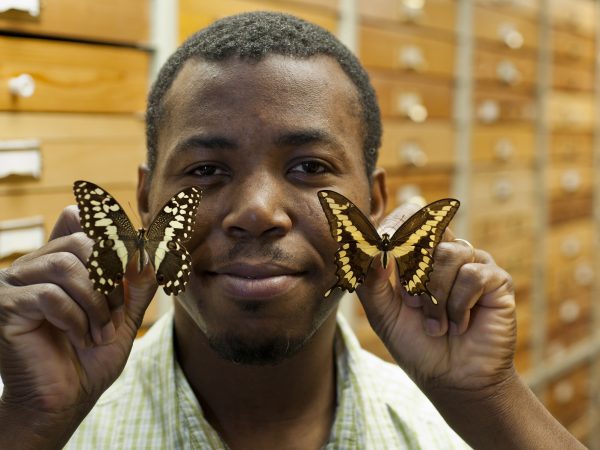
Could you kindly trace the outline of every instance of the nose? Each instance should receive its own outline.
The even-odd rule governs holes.
[[[256,176],[239,185],[231,194],[230,201],[230,208],[223,221],[222,225],[227,235],[237,238],[259,237],[263,236],[280,237],[288,233],[292,226],[292,220],[287,212],[286,205],[285,189],[273,180],[263,176]]]

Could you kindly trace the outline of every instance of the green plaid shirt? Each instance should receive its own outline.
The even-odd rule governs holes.
[[[174,356],[173,339],[173,314],[169,313],[159,320],[146,335],[135,343],[133,352],[122,375],[104,394],[68,443],[67,449],[145,449],[227,449],[226,445],[204,417],[201,407]],[[336,342],[337,374],[337,404],[335,422],[325,449],[451,449],[468,447],[449,427],[425,396],[399,367],[385,362],[360,348],[358,341],[347,323],[340,314]]]

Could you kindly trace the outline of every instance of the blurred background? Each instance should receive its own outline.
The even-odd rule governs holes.
[[[600,194],[597,177],[600,162],[599,129],[598,63],[600,2],[591,0],[113,0],[0,0],[0,267],[43,244],[63,206],[74,203],[71,187],[75,179],[89,179],[108,189],[136,219],[135,192],[138,165],[145,160],[143,121],[146,94],[160,64],[190,34],[220,17],[247,10],[279,10],[311,20],[332,31],[357,54],[369,72],[380,102],[385,127],[379,164],[388,171],[390,207],[418,196],[430,201],[447,196],[459,197],[463,205],[453,224],[458,235],[487,250],[513,276],[517,291],[518,317],[517,368],[555,416],[592,449],[600,449],[600,305],[597,277]],[[348,298],[342,306],[366,348],[386,358],[390,358],[368,326],[358,301]],[[168,307],[170,300],[159,294],[146,316],[147,327]]]

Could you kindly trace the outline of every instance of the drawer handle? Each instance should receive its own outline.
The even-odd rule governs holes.
[[[401,0],[401,5],[402,15],[405,22],[415,23],[423,17],[426,4],[426,0]]]
[[[398,159],[406,166],[423,168],[427,164],[428,158],[426,153],[417,143],[411,142],[403,143],[398,150]]]
[[[570,258],[574,258],[580,254],[581,250],[581,240],[576,236],[572,235],[566,237],[562,242],[560,246],[561,252],[565,257]]]
[[[498,34],[503,43],[511,49],[519,49],[523,47],[524,42],[524,38],[522,34],[516,27],[513,23],[505,22],[500,25],[498,29]]]
[[[45,244],[44,220],[42,216],[29,217],[29,218],[1,221],[0,224],[0,260],[15,255],[22,255],[28,253],[37,249]]]
[[[571,324],[577,321],[580,316],[581,312],[581,307],[575,300],[569,299],[562,302],[559,308],[559,316],[561,321],[565,324]]]
[[[406,70],[421,71],[425,69],[427,65],[423,52],[421,48],[415,45],[409,45],[401,48],[399,54],[399,59],[401,67]]]
[[[494,149],[495,153],[496,159],[502,162],[506,162],[510,161],[514,153],[514,145],[510,139],[506,138],[502,138],[497,141]]]
[[[428,115],[428,111],[419,94],[415,93],[404,93],[399,96],[397,102],[397,108],[400,113],[414,122],[419,123],[426,122]]]
[[[582,183],[581,175],[578,170],[574,169],[565,171],[562,175],[560,183],[562,188],[564,192],[569,193],[573,193],[577,192],[580,188]]]
[[[487,123],[492,123],[497,121],[500,117],[500,106],[497,101],[493,100],[483,100],[479,105],[477,109],[477,116],[482,122]]]
[[[498,63],[496,70],[497,75],[501,82],[505,84],[510,86],[514,86],[518,84],[521,79],[521,74],[519,70],[515,64],[511,61],[507,60],[503,60]]]
[[[396,202],[396,206],[401,205],[405,203],[413,203],[423,205],[427,205],[421,189],[418,185],[412,184],[407,184],[398,189],[397,189],[395,197]]]
[[[575,389],[572,383],[568,381],[564,380],[556,384],[553,389],[552,392],[554,399],[560,404],[566,404],[570,402],[574,399],[575,395]]]
[[[495,183],[493,190],[493,194],[495,199],[502,202],[510,199],[513,195],[513,187],[512,183],[508,180],[500,180]]]
[[[38,179],[41,177],[42,169],[42,156],[40,146],[40,141],[34,139],[30,140],[14,140],[0,141],[0,180],[14,176],[23,176]]]
[[[5,0],[0,3],[0,14],[10,10],[22,11],[28,13],[30,16],[35,17],[39,16],[40,12],[40,0]]]
[[[24,98],[29,98],[34,94],[35,90],[35,82],[32,76],[28,74],[21,74],[8,80],[8,86],[10,93],[14,96]]]

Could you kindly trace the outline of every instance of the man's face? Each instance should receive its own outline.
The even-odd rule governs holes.
[[[203,192],[194,236],[186,245],[193,262],[193,271],[185,292],[177,299],[220,354],[230,359],[249,363],[276,362],[300,349],[336,307],[338,299],[324,299],[323,295],[335,282],[334,243],[316,193],[323,188],[336,190],[350,198],[364,211],[370,211],[368,180],[365,173],[362,145],[361,111],[355,88],[334,59],[322,56],[301,60],[272,55],[257,63],[233,59],[222,62],[188,60],[167,94],[158,142],[157,164],[148,194],[149,218],[178,190],[191,185],[200,186]]]

